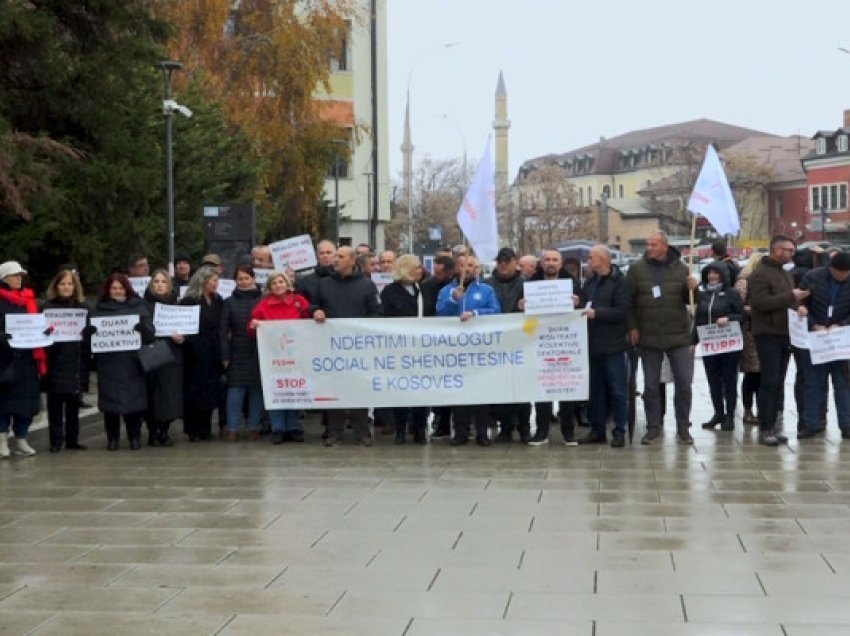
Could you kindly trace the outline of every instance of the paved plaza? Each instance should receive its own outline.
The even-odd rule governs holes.
[[[697,425],[711,414],[700,364],[695,382],[694,447],[678,445],[670,417],[662,445],[628,448],[501,445],[452,448],[443,440],[428,446],[393,446],[391,436],[379,436],[376,447],[320,447],[318,422],[307,420],[307,444],[187,443],[135,452],[106,452],[100,421],[92,417],[82,436],[90,451],[49,454],[43,429],[32,436],[39,455],[0,462],[0,634],[306,635],[347,634],[375,636],[530,635],[632,636],[636,635],[843,636],[850,632],[850,445],[841,441],[833,418],[826,437],[774,449],[757,446],[755,428],[739,426],[734,434],[705,432]]]

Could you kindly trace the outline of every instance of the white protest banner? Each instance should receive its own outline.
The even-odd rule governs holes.
[[[227,299],[231,296],[233,291],[236,287],[236,282],[232,279],[219,278],[217,292],[223,299]]]
[[[268,276],[275,270],[270,269],[258,268],[254,268],[255,277],[255,281],[257,285],[261,288],[263,288],[268,280]]]
[[[800,317],[796,311],[791,309],[787,310],[788,322],[788,326],[791,345],[798,348],[805,349],[809,349],[809,342],[808,319],[805,317]]]
[[[98,317],[90,318],[91,325],[97,329],[91,339],[91,348],[93,354],[102,353],[138,350],[141,346],[141,334],[133,329],[139,321],[139,315],[125,315]]]
[[[200,305],[193,305],[185,306],[156,303],[154,314],[154,324],[157,336],[170,336],[174,334],[191,335],[199,333],[199,327]]]
[[[573,300],[573,288],[571,279],[558,279],[554,280],[528,281],[523,283],[523,290],[525,301],[525,314],[530,315],[562,314],[574,311]]]
[[[735,321],[731,321],[724,326],[720,326],[716,324],[697,326],[697,331],[699,339],[699,351],[703,357],[743,350],[743,336],[741,331],[739,322]]]
[[[50,336],[43,333],[47,330],[47,324],[43,314],[6,314],[5,319],[5,330],[11,337],[8,343],[14,349],[30,349],[49,346],[53,343]]]
[[[80,341],[83,339],[82,332],[86,325],[86,319],[88,312],[86,309],[60,309],[45,309],[44,314],[47,325],[53,328],[51,336],[53,342],[69,342]]]
[[[384,407],[508,403],[563,400],[580,401],[588,398],[589,382],[586,318],[575,313],[564,316],[527,317],[521,314],[485,315],[463,323],[456,318],[421,318],[331,319],[322,324],[306,320],[262,321],[258,329],[258,345],[265,406],[270,409]]]
[[[310,235],[304,234],[273,243],[268,246],[270,250],[275,269],[279,271],[284,271],[289,267],[296,271],[312,268],[317,266],[315,250]]]
[[[141,297],[144,297],[144,294],[149,285],[151,280],[151,276],[145,276],[141,277],[128,277],[132,287],[136,294]]]
[[[850,360],[850,327],[836,327],[828,330],[809,332],[808,339],[812,365],[816,365],[830,362]]]
[[[390,273],[383,273],[380,272],[376,273],[372,273],[371,278],[372,282],[376,285],[378,293],[380,294],[384,288],[393,282],[393,275]]]

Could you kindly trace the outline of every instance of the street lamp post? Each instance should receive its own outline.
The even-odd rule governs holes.
[[[407,185],[408,238],[408,246],[411,253],[414,253],[414,235],[412,181],[412,155],[407,162],[405,178]],[[410,88],[414,72],[419,65],[434,52],[439,50],[452,48],[458,45],[460,42],[449,42],[440,45],[440,46],[425,53],[412,65],[408,74],[407,87],[407,96],[406,113],[409,118],[411,100],[410,95]]]
[[[334,156],[334,194],[335,216],[335,244],[339,247],[340,231],[340,221],[339,198],[339,156],[337,151]]]
[[[172,143],[173,109],[168,104],[171,100],[171,80],[173,72],[182,68],[182,63],[175,61],[167,60],[159,63],[159,68],[164,72],[165,92],[165,100],[163,110],[163,115],[165,119],[165,141],[167,196],[167,263],[169,274],[174,276],[174,241],[175,229],[173,167]]]

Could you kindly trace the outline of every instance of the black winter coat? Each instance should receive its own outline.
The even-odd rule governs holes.
[[[160,422],[170,422],[183,416],[183,346],[174,342],[171,336],[159,338],[167,343],[174,358],[174,362],[163,366],[147,374],[148,414],[149,420]],[[144,300],[153,317],[156,303],[172,305],[177,303],[177,293],[173,292],[169,297],[161,297],[154,295],[148,288],[145,293]]]
[[[351,318],[376,317],[380,315],[379,302],[379,297],[376,286],[371,280],[355,270],[348,276],[342,277],[335,271],[319,281],[317,297],[310,300],[311,304],[310,311],[311,316],[318,309],[324,310],[327,318]]]
[[[521,312],[518,305],[520,299],[524,298],[524,284],[525,280],[518,271],[510,278],[504,279],[494,272],[494,274],[483,281],[493,288],[500,303],[503,313],[508,313]]]
[[[595,314],[594,318],[588,321],[588,345],[590,355],[606,355],[625,351],[627,347],[626,338],[626,323],[629,313],[629,301],[628,288],[625,276],[613,265],[611,271],[607,276],[594,275],[586,281],[579,293],[580,307],[585,308],[589,301]]]
[[[79,394],[81,388],[81,378],[82,360],[90,354],[88,341],[85,339],[80,341],[68,342],[56,342],[46,349],[48,364],[48,369],[43,386],[49,394],[69,395]],[[57,299],[44,303],[42,310],[51,309],[89,309],[87,305],[72,299]]]
[[[702,272],[703,289],[699,291],[696,301],[695,321],[693,334],[694,342],[698,342],[696,327],[711,324],[716,324],[718,318],[726,317],[731,321],[741,322],[744,317],[744,306],[739,294],[730,284],[729,271],[725,264],[721,262],[714,262],[705,267]],[[708,272],[713,269],[721,274],[721,290],[709,290],[704,288],[708,283],[707,278]]]
[[[32,350],[24,349],[12,349],[5,338],[0,338],[0,371],[4,370],[9,365],[15,365],[15,380],[8,384],[0,384],[0,414],[5,414],[23,417],[33,417],[38,413],[40,405],[39,384],[39,377]],[[6,334],[6,315],[27,313],[26,307],[22,305],[17,305],[0,298],[0,334]],[[9,291],[8,287],[0,281],[0,290]]]
[[[113,414],[123,414],[143,412],[147,407],[146,378],[138,359],[138,351],[97,353],[98,403],[98,407],[101,412]],[[143,300],[137,296],[132,296],[122,303],[111,299],[97,301],[92,317],[110,317],[130,315],[140,315],[140,331],[143,344],[150,344],[155,338],[151,317]]]
[[[387,317],[418,317],[418,298],[421,294],[421,290],[418,284],[413,287],[414,293],[412,294],[407,290],[403,283],[396,281],[386,286],[381,293],[381,304],[383,311],[383,315]],[[424,298],[423,300],[423,311],[424,309]]]
[[[200,305],[200,323],[199,334],[186,337],[184,341],[184,405],[185,409],[204,410],[216,409],[219,389],[219,382],[223,371],[221,363],[219,330],[223,311],[223,299],[216,293],[209,304],[204,298],[183,298],[181,305]]]
[[[224,301],[220,326],[220,337],[221,359],[230,363],[226,370],[228,386],[245,387],[260,385],[260,377],[258,355],[256,340],[248,335],[247,326],[254,308],[261,300],[261,291],[255,288],[250,290],[235,289],[230,297]]]
[[[321,266],[317,266],[312,273],[297,277],[295,284],[296,291],[302,295],[311,303],[315,303],[318,296],[318,290],[320,281],[328,276],[334,271],[332,266],[327,267]]]
[[[838,282],[832,278],[829,267],[822,267],[810,271],[802,280],[800,287],[811,291],[810,295],[803,301],[808,309],[808,323],[810,331],[816,324],[828,327],[834,325],[846,326],[850,325],[850,281]],[[829,310],[832,305],[831,317]]]
[[[442,281],[432,276],[421,282],[420,288],[423,296],[424,312],[423,316],[436,316],[436,307],[440,291],[442,288],[452,282],[452,278]]]

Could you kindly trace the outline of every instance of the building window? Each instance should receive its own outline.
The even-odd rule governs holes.
[[[815,148],[816,154],[821,155],[826,154],[826,139],[822,137],[816,138],[816,144]]]
[[[624,197],[624,187],[621,183],[618,187],[618,197],[621,199],[625,198]]]
[[[606,199],[610,198],[611,196],[611,190],[609,185],[604,185],[602,191],[602,196]]]
[[[350,63],[350,46],[349,37],[351,30],[351,23],[347,21],[345,29],[335,44],[334,48],[330,52],[330,68],[331,72],[348,71]]]
[[[842,134],[837,137],[836,147],[838,152],[847,152],[848,148],[848,137],[846,134]]]
[[[846,210],[848,206],[848,183],[838,183],[812,186],[810,192],[810,213],[814,214],[819,212],[822,207],[831,211]]]

